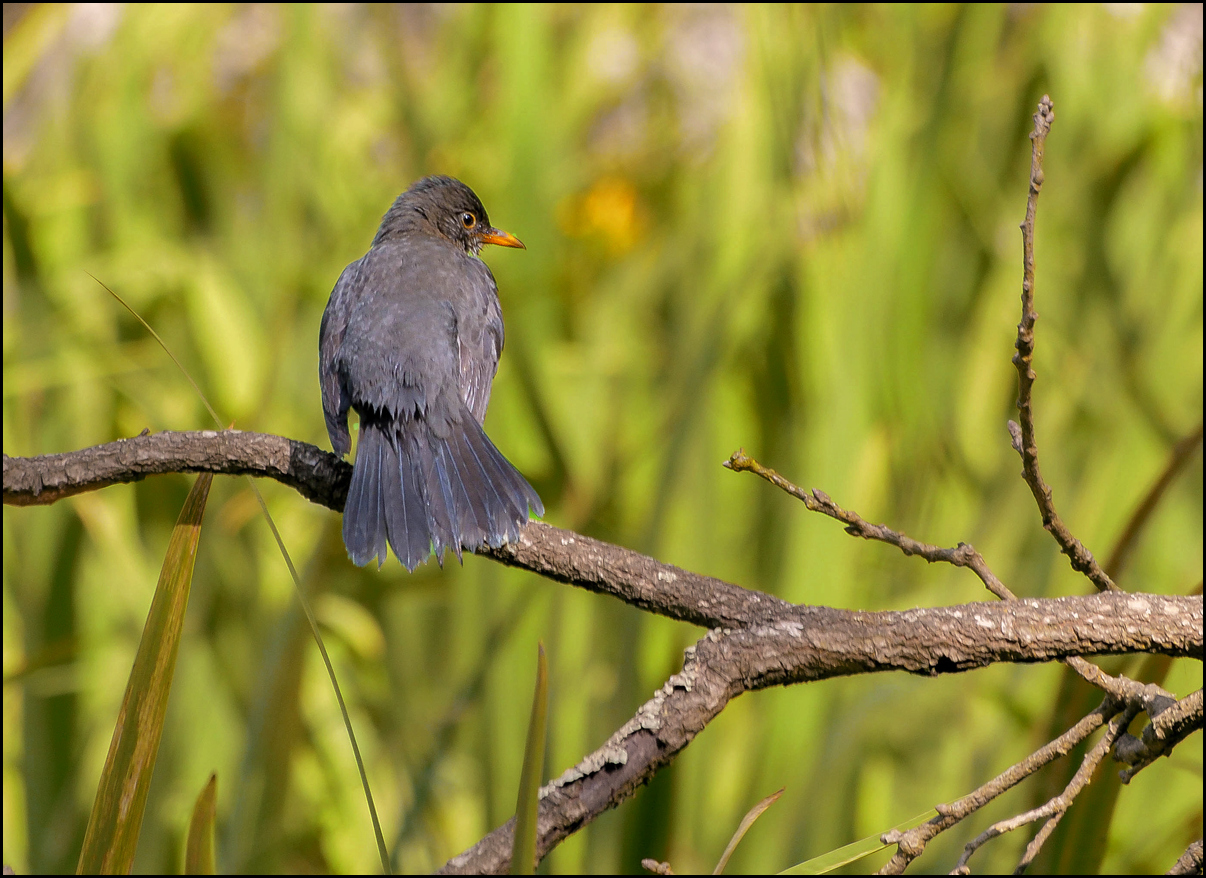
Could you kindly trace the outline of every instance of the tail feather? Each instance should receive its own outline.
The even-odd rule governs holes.
[[[415,434],[412,438],[413,455],[411,459],[420,461],[421,479],[426,491],[428,522],[438,562],[442,566],[445,550],[452,546],[460,561],[460,527],[456,504],[452,496],[451,485],[442,456],[441,443],[425,432]]]
[[[470,434],[468,430],[452,437],[451,446],[453,453],[458,459],[465,485],[469,494],[469,505],[478,512],[483,525],[484,537],[483,542],[492,547],[501,545],[510,530],[509,524],[520,514],[519,505],[515,500],[509,485],[502,482],[488,455],[479,447],[475,448]]]
[[[519,531],[528,519],[529,504],[543,515],[543,507],[537,494],[522,476],[498,450],[475,420],[466,419],[461,432],[451,438],[453,453],[471,475],[470,482],[477,490],[472,503],[473,507],[484,512],[485,536],[484,542],[494,548],[518,538]]]
[[[389,543],[400,561],[410,572],[430,555],[432,537],[427,508],[425,485],[421,477],[422,461],[413,441],[405,441],[409,438],[395,433],[387,438],[395,452],[393,466],[382,469],[382,486]]]
[[[439,491],[449,515],[452,533],[452,538],[449,543],[455,552],[459,561],[463,564],[462,549],[463,545],[479,545],[471,542],[481,529],[472,508],[467,502],[467,495],[455,461],[450,456],[447,443],[436,441],[434,450]]]
[[[448,547],[462,560],[462,549],[473,551],[485,545],[496,547],[515,539],[528,519],[529,506],[542,516],[544,509],[539,497],[523,477],[496,448],[467,409],[445,437],[439,437],[422,418],[401,422],[362,418],[361,438],[344,514],[344,539],[353,562],[362,566],[375,556],[384,562],[387,542],[409,572],[429,557],[433,548],[441,565]]]
[[[344,510],[343,527],[344,543],[355,565],[363,566],[377,556],[379,568],[386,558],[386,525],[385,502],[381,489],[383,459],[390,456],[389,442],[381,431],[366,431],[362,436]]]
[[[539,496],[518,470],[501,453],[477,423],[473,422],[466,431],[469,447],[475,450],[478,457],[486,466],[487,470],[493,470],[492,485],[505,486],[510,502],[518,514],[515,521],[516,531],[527,521],[529,506],[541,517],[544,513],[544,508]]]
[[[484,475],[471,456],[466,460],[461,434],[458,430],[443,443],[443,450],[447,457],[451,474],[455,474],[454,494],[463,527],[461,537],[463,547],[473,550],[489,541],[492,527],[491,506],[497,504],[492,491],[485,486]]]

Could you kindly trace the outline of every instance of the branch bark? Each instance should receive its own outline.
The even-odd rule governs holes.
[[[68,453],[24,458],[3,456],[3,500],[6,505],[42,505],[109,485],[139,481],[148,475],[178,472],[202,472],[269,477],[294,488],[312,502],[342,512],[353,467],[318,447],[280,436],[234,431],[163,432],[135,437]],[[539,522],[529,522],[517,543],[479,551],[504,563],[595,592],[608,594],[646,610],[704,627],[741,626],[772,617],[792,606],[779,598],[665,564],[635,552]]]
[[[340,512],[343,508],[352,467],[316,446],[274,435],[227,430],[148,433],[68,453],[21,458],[3,455],[3,501],[6,506],[48,505],[70,496],[115,484],[137,482],[149,475],[191,472],[270,477],[297,490],[309,500]]]

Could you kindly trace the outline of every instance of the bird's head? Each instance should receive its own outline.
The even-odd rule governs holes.
[[[387,213],[374,242],[397,233],[434,233],[469,253],[478,254],[484,244],[526,249],[525,245],[517,238],[509,233],[492,227],[485,209],[480,200],[470,188],[458,180],[445,176],[429,176],[418,181],[398,197]]]

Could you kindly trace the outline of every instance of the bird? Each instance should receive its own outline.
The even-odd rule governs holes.
[[[483,204],[470,187],[450,176],[427,176],[399,195],[385,214],[367,253],[341,271],[319,325],[320,383],[326,428],[334,451],[341,458],[351,451],[348,410],[359,415],[360,435],[343,516],[343,539],[352,563],[362,567],[377,557],[379,570],[387,557],[386,542],[409,573],[434,553],[441,567],[449,548],[463,564],[462,550],[472,551],[516,541],[531,512],[543,517],[544,507],[536,491],[484,433],[483,424],[505,337],[496,279],[478,255],[485,244],[527,249],[518,238],[492,226]]]

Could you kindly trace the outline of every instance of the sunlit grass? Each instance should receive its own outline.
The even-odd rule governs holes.
[[[86,276],[95,273],[146,315],[237,424],[326,445],[317,384],[317,321],[339,270],[363,252],[391,199],[422,173],[454,173],[476,189],[495,223],[525,240],[528,252],[485,254],[499,282],[508,331],[487,428],[545,498],[549,521],[798,601],[877,609],[981,599],[977,581],[851,538],[720,463],[740,446],[795,481],[929,543],[972,542],[1019,595],[1055,595],[1084,590],[1039,525],[1003,425],[1014,413],[1013,353],[1031,112],[1044,91],[1057,105],[1038,227],[1037,420],[1046,476],[1072,529],[1102,558],[1177,437],[1201,417],[1201,67],[1184,94],[1166,83],[1177,9],[1105,7],[265,7],[46,7],[10,30],[5,41],[4,449],[7,454],[57,453],[150,430],[207,427],[191,389],[149,351],[142,330]],[[554,656],[548,747],[553,775],[605,740],[661,683],[698,632],[474,558],[445,569],[359,571],[345,561],[335,515],[273,486],[266,495],[304,575],[314,577],[369,766],[397,867],[434,869],[513,813],[529,706],[532,646],[542,638]],[[776,871],[868,835],[860,789],[911,790],[883,807],[894,823],[980,783],[1032,743],[999,702],[1044,718],[1057,674],[997,667],[957,678],[841,681],[741,698],[682,754],[664,791],[645,791],[552,854],[550,870],[637,870],[641,856],[711,869],[740,818],[768,789],[787,789],[734,854],[727,871]],[[208,586],[195,596],[179,671],[198,684],[174,690],[157,775],[134,869],[176,871],[191,805],[215,768],[220,870],[374,869],[370,830],[327,686],[246,492],[218,481],[197,563]],[[4,509],[5,672],[60,640],[79,643],[56,689],[16,682],[5,689],[5,860],[19,872],[73,869],[120,693],[112,668],[129,666],[150,593],[103,583],[153,572],[187,487],[170,476],[44,509]],[[1201,579],[1201,464],[1172,492],[1122,586],[1182,591]],[[981,869],[1006,868],[1009,843],[982,852]],[[1179,850],[1171,839],[1140,866],[1163,869]]]

